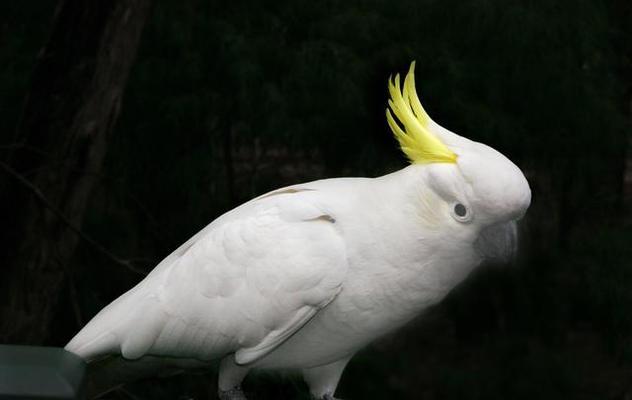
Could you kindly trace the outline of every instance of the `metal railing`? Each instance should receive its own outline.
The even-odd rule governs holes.
[[[0,399],[4,400],[15,399],[28,399],[35,400],[46,399],[67,400],[84,399],[83,392],[83,384],[86,371],[86,363],[79,357],[60,348],[6,345],[0,345]]]

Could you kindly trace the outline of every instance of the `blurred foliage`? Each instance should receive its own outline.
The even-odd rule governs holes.
[[[452,131],[496,147],[524,169],[533,187],[533,204],[523,225],[523,254],[514,267],[481,270],[434,310],[412,325],[364,350],[350,364],[340,385],[340,397],[352,399],[414,398],[435,399],[617,399],[630,390],[632,355],[632,281],[629,216],[623,185],[625,152],[630,126],[632,15],[626,3],[580,0],[503,2],[498,0],[290,1],[261,2],[241,0],[227,2],[163,0],[155,4],[128,87],[116,133],[110,140],[105,169],[91,202],[84,229],[119,256],[139,259],[148,269],[204,225],[237,204],[273,188],[301,181],[340,176],[377,176],[405,165],[384,121],[387,79],[390,73],[404,72],[411,60],[417,60],[417,88],[431,116]],[[31,69],[54,8],[53,1],[28,1],[1,4],[0,69],[0,146],[10,146]],[[94,313],[141,278],[83,246],[73,263],[76,271],[64,289],[53,345],[63,344]],[[213,373],[164,378],[128,387],[138,398],[214,398]],[[301,398],[306,392],[299,378],[257,374],[246,381],[246,389],[260,398]]]

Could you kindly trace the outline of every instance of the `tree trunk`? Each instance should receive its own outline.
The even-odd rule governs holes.
[[[118,116],[125,84],[137,49],[141,32],[149,11],[149,0],[114,0],[91,2],[76,0],[61,0],[55,14],[51,34],[36,63],[29,92],[15,138],[17,149],[0,164],[5,181],[0,192],[0,216],[3,221],[0,237],[4,246],[0,259],[3,263],[0,284],[0,343],[18,343],[41,344],[47,340],[50,324],[58,299],[58,292],[78,243],[78,237],[74,228],[80,227],[90,193],[103,162],[108,137]]]

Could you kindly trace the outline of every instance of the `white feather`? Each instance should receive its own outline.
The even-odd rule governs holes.
[[[92,359],[106,353],[119,353],[129,360],[150,355],[208,360],[236,351],[239,362],[250,363],[267,354],[301,327],[320,309],[328,304],[339,291],[347,269],[344,243],[335,226],[335,219],[317,206],[317,192],[305,192],[272,194],[245,204],[215,221],[169,256],[144,280],[99,313],[65,348],[87,359]]]
[[[476,244],[482,229],[504,223],[525,213],[530,195],[528,184],[518,169],[511,167],[497,184],[510,190],[493,187],[495,169],[507,159],[499,156],[491,161],[461,154],[463,163],[479,170],[465,174],[458,166],[443,164],[415,165],[379,178],[341,178],[314,182],[280,189],[255,199],[221,216],[164,259],[142,282],[101,311],[65,348],[89,360],[116,353],[127,359],[140,359],[140,364],[151,369],[157,356],[173,366],[196,365],[234,353],[222,363],[220,381],[227,387],[238,384],[249,368],[309,368],[308,377],[327,377],[325,387],[334,388],[347,359],[370,341],[412,319],[430,305],[437,303],[483,259]],[[472,217],[455,220],[452,206],[462,202]],[[487,177],[481,193],[469,177]],[[490,235],[486,247],[500,246],[499,236]],[[505,186],[505,179],[521,180]]]

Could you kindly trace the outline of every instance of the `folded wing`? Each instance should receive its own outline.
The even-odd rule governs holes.
[[[208,360],[234,352],[238,363],[244,364],[254,362],[272,351],[298,330],[333,299],[341,289],[347,269],[345,245],[331,209],[324,206],[320,192],[297,189],[275,192],[245,204],[219,218],[165,259],[146,279],[100,312],[66,347],[88,360],[105,354],[120,353],[126,358],[135,359],[147,355]]]

